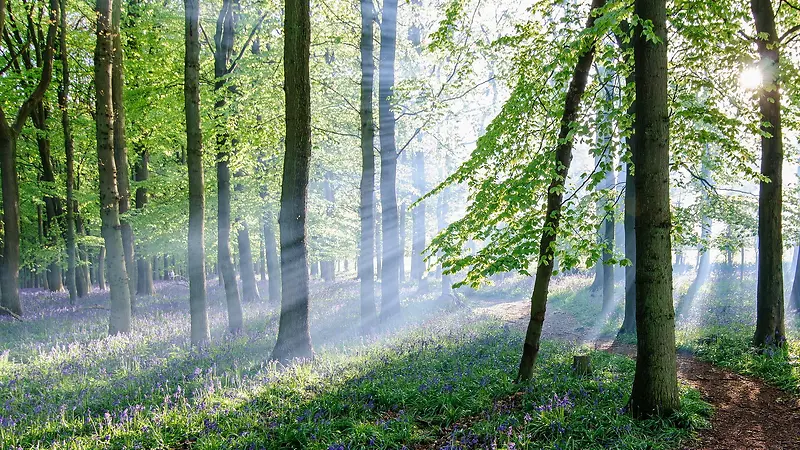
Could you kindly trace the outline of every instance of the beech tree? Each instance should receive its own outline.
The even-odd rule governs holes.
[[[278,337],[271,359],[287,361],[297,358],[311,358],[313,354],[308,320],[309,308],[308,254],[306,238],[306,208],[308,192],[309,162],[311,151],[311,94],[309,64],[311,33],[309,0],[287,0],[285,4],[284,29],[285,42],[284,49],[284,66],[286,111],[285,120],[286,131],[280,214],[279,218],[282,295]]]
[[[199,61],[200,43],[199,17],[200,13],[198,0],[184,0],[185,16],[185,51],[184,74],[184,91],[186,118],[187,160],[189,183],[189,215],[188,248],[189,295],[191,322],[191,340],[193,344],[199,344],[209,339],[209,329],[206,302],[205,245],[204,238],[205,204],[202,138],[200,124],[200,65]]]
[[[635,0],[634,13],[643,21],[649,21],[647,30],[640,21],[634,29],[633,42],[634,50],[636,101],[634,124],[637,150],[634,154],[636,201],[635,229],[636,233],[636,306],[637,352],[636,369],[630,403],[630,408],[634,416],[669,415],[680,408],[677,378],[677,367],[675,343],[675,317],[672,298],[671,229],[669,165],[670,161],[667,83],[667,33],[665,0]]]
[[[54,46],[58,23],[59,4],[57,0],[49,0],[49,19],[42,61],[42,70],[38,83],[19,108],[12,121],[0,105],[0,176],[2,180],[3,224],[4,239],[3,246],[3,259],[0,289],[2,293],[1,303],[5,313],[11,313],[21,317],[23,311],[19,296],[20,236],[19,188],[16,160],[17,154],[17,140],[26,121],[49,87],[52,78],[54,54]],[[6,1],[2,0],[0,4],[0,35],[4,31],[6,17]]]
[[[112,0],[96,0],[95,11],[97,15],[96,42],[94,58],[96,133],[102,229],[105,246],[101,251],[106,250],[110,288],[111,308],[109,334],[127,333],[131,330],[131,305],[129,281],[125,263],[119,208],[120,196],[118,190],[114,145],[113,74],[113,53]],[[100,287],[104,284],[103,277],[99,277]],[[104,266],[101,261],[98,265],[102,272]]]

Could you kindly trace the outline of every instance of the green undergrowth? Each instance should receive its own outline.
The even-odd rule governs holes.
[[[114,449],[195,448],[271,449],[276,448],[341,449],[398,448],[441,441],[443,435],[449,436],[451,448],[676,448],[702,426],[710,412],[693,391],[683,390],[683,412],[668,421],[634,421],[624,410],[635,367],[629,359],[600,352],[592,353],[593,376],[579,378],[569,369],[574,348],[561,344],[545,342],[531,383],[517,385],[512,382],[522,342],[521,332],[495,323],[476,323],[468,318],[455,316],[443,322],[397,336],[382,342],[319,355],[314,362],[282,367],[270,363],[246,377],[199,368],[213,359],[213,347],[188,356],[192,364],[180,364],[188,355],[174,354],[163,363],[184,372],[183,381],[167,387],[164,396],[139,396],[136,402],[120,403],[114,400],[113,386],[97,387],[110,389],[108,396],[94,400],[90,409],[73,403],[45,411],[32,411],[12,425],[6,416],[0,434],[2,448]],[[25,395],[45,389],[34,378],[15,378],[16,392]],[[147,383],[158,382],[130,367],[128,377],[144,376]],[[10,372],[2,371],[3,389],[9,388]],[[515,407],[504,407],[512,397],[519,400]],[[242,351],[235,344],[225,350]]]
[[[752,345],[753,327],[740,325],[728,325],[724,327],[720,326],[709,327],[680,335],[679,348],[692,352],[697,358],[742,374],[756,377],[796,395],[800,395],[800,345],[795,336],[780,348],[755,349]]]

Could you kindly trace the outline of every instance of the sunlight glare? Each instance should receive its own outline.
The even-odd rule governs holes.
[[[740,75],[740,86],[745,90],[752,90],[757,89],[761,85],[762,79],[762,75],[760,71],[757,67],[747,67]]]

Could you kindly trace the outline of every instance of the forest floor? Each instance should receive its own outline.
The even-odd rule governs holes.
[[[277,332],[280,305],[266,301],[243,303],[245,328],[240,334],[229,335],[224,292],[213,279],[209,283],[209,320],[213,340],[199,349],[190,346],[186,283],[158,282],[156,296],[138,298],[131,334],[108,337],[108,293],[96,291],[69,307],[66,294],[23,289],[24,323],[0,317],[0,448],[102,449],[311,449],[315,450],[430,449],[676,449],[697,443],[697,448],[800,448],[792,424],[800,422],[790,393],[800,394],[800,347],[796,333],[786,354],[760,355],[748,350],[752,307],[737,300],[752,297],[754,278],[741,285],[716,279],[697,309],[702,325],[679,326],[679,349],[693,352],[695,359],[682,358],[681,412],[668,420],[635,420],[625,411],[636,364],[631,358],[606,350],[620,319],[621,309],[602,317],[598,300],[588,292],[589,276],[561,276],[553,281],[540,354],[531,383],[514,384],[529,306],[530,279],[507,277],[481,290],[459,289],[460,303],[441,297],[436,282],[423,293],[412,283],[403,284],[403,313],[395,322],[383,323],[377,335],[359,335],[359,283],[350,276],[329,284],[314,280],[311,287],[310,323],[316,358],[283,366],[268,360]],[[590,354],[593,376],[577,376],[570,366],[574,354]],[[707,432],[711,408],[701,394],[718,409]],[[753,407],[747,403],[771,405],[767,412]]]
[[[715,412],[711,420],[711,427],[700,430],[697,442],[685,448],[708,450],[747,449],[799,449],[800,443],[800,397],[768,384],[757,378],[745,376],[700,360],[684,350],[678,357],[678,377],[684,383],[700,391],[703,399],[714,407]],[[566,311],[550,307],[547,312],[543,332],[543,339],[555,339],[577,344],[590,342],[594,348],[624,355],[636,359],[636,344],[618,342],[611,334],[590,336],[591,331],[582,325]],[[525,330],[530,316],[530,299],[512,301],[485,302],[476,308],[476,312],[489,314],[507,323]]]

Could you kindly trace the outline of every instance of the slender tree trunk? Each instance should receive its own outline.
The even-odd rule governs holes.
[[[600,206],[602,236],[604,248],[602,255],[600,275],[602,276],[602,309],[604,313],[610,312],[614,306],[614,266],[611,262],[613,255],[615,232],[615,214],[613,203],[610,211],[606,211],[610,200],[606,197],[601,200]],[[601,167],[605,174],[602,184],[602,189],[614,192],[614,187],[616,180],[613,157],[611,134],[612,129],[610,115],[608,110],[599,112],[599,121],[605,125],[598,134],[598,145],[604,153],[601,157]],[[609,84],[603,88],[605,100],[609,108],[613,98],[613,89]]]
[[[44,102],[40,100],[35,106],[31,115],[32,122],[37,130],[36,140],[42,167],[41,180],[55,187],[55,175],[52,162],[51,147],[47,124],[49,116],[49,111]],[[42,230],[42,235],[46,241],[41,243],[43,245],[56,246],[58,241],[58,229],[57,218],[61,216],[62,210],[59,198],[47,195],[44,198],[46,218]],[[59,292],[63,290],[61,261],[59,256],[49,263],[45,272],[47,283],[47,289],[53,292]]]
[[[279,222],[280,232],[282,287],[281,310],[278,335],[272,358],[281,361],[288,361],[295,358],[311,358],[313,354],[308,319],[309,303],[308,256],[306,241],[306,212],[309,172],[309,160],[311,152],[311,101],[309,65],[311,29],[309,0],[285,1],[284,28],[285,43],[284,48],[285,123],[286,127],[285,150]]]
[[[400,255],[398,263],[399,263],[399,281],[402,285],[405,281],[405,274],[406,270],[405,265],[405,254],[407,238],[406,237],[406,220],[407,206],[404,201],[399,207],[399,215],[398,228]]]
[[[119,198],[120,229],[122,239],[125,264],[128,275],[129,295],[132,312],[135,308],[136,281],[137,281],[132,228],[125,214],[130,210],[130,173],[125,136],[125,111],[123,98],[124,94],[124,67],[120,25],[121,15],[121,0],[112,0],[112,78],[113,146],[116,169],[116,179]]]
[[[187,261],[189,268],[189,311],[191,318],[191,334],[192,344],[197,345],[210,339],[208,327],[208,313],[206,307],[206,260],[205,237],[205,218],[206,200],[204,187],[205,183],[203,172],[203,134],[200,128],[200,0],[184,0],[184,38],[185,54],[183,64],[183,89],[184,109],[186,113],[186,163],[189,174],[189,227]]]
[[[400,312],[399,290],[399,262],[400,254],[398,230],[398,216],[396,190],[396,172],[397,154],[395,136],[395,117],[391,107],[390,99],[393,94],[395,71],[396,36],[397,20],[397,0],[386,0],[383,5],[381,25],[381,41],[379,60],[380,65],[379,78],[379,108],[381,169],[380,174],[380,189],[382,213],[382,224],[383,255],[381,278],[381,320],[387,320],[395,316]]]
[[[265,227],[262,219],[261,230],[261,244],[259,250],[259,265],[260,281],[264,283],[267,279],[266,260],[266,242]]]
[[[581,99],[585,90],[595,51],[595,42],[578,57],[565,101],[564,110],[560,123],[559,140],[555,152],[556,172],[547,191],[547,204],[539,251],[539,257],[531,303],[530,321],[527,328],[523,350],[517,377],[517,381],[527,381],[531,379],[535,362],[539,350],[541,333],[545,315],[550,280],[553,270],[554,248],[561,217],[561,205],[563,198],[563,189],[572,159],[573,140],[569,135],[577,118]],[[597,11],[605,5],[605,0],[593,0],[585,29],[593,28]]]
[[[446,188],[440,192],[438,197],[437,220],[437,225],[439,232],[445,229],[448,225],[447,216],[449,211],[448,202],[451,201],[450,196],[450,188]],[[450,298],[453,294],[451,276],[445,271],[444,267],[440,267],[439,270],[441,274],[441,297],[444,299]],[[449,158],[445,165],[449,171]],[[441,173],[443,179],[446,173]]]
[[[422,202],[412,209],[412,234],[411,279],[420,283],[420,290],[424,290],[423,282],[423,278],[425,271],[425,264],[423,255],[426,245],[425,203]],[[414,188],[420,197],[426,193],[425,166],[425,156],[423,150],[418,150],[413,154],[412,165],[412,180]]]
[[[382,243],[383,241],[381,233],[382,223],[382,214],[380,210],[376,210],[375,244],[376,262],[376,270],[375,274],[377,279],[381,278],[382,271],[383,251],[383,247]]]
[[[92,284],[91,280],[91,276],[89,268],[89,260],[86,249],[84,245],[77,245],[77,252],[76,273],[76,289],[78,297],[81,298],[85,297],[91,289]],[[78,204],[77,201],[71,206],[74,208],[76,229],[76,234],[79,236],[85,236],[85,228],[82,219],[78,213]],[[77,182],[75,186],[77,189]]]
[[[361,195],[361,238],[359,242],[358,269],[361,297],[361,334],[368,334],[372,332],[378,312],[375,306],[375,153],[374,147],[375,137],[375,127],[372,109],[372,93],[375,82],[375,62],[373,58],[373,43],[375,15],[375,6],[372,0],[361,0],[361,177],[361,184],[359,188]]]
[[[231,206],[231,177],[229,165],[230,151],[227,133],[222,124],[218,122],[216,131],[217,159],[218,216],[218,258],[225,289],[228,312],[229,330],[234,333],[242,329],[242,310],[234,266],[230,250]],[[216,46],[214,58],[215,64],[215,83],[214,88],[217,99],[214,106],[218,121],[222,121],[223,109],[226,105],[225,94],[226,77],[229,73],[228,66],[232,53],[235,34],[234,4],[232,0],[223,0],[223,6],[219,14],[217,24]]]
[[[636,275],[637,353],[636,370],[629,407],[636,418],[657,415],[668,416],[679,408],[674,324],[675,320],[672,295],[671,241],[670,237],[671,221],[669,195],[669,122],[667,100],[667,55],[666,0],[635,0],[635,13],[643,20],[652,20],[652,31],[661,42],[656,43],[644,36],[641,24],[637,25],[634,36],[636,103],[635,128],[638,149],[647,150],[634,152],[636,195]]]
[[[96,128],[100,194],[100,212],[102,223],[102,234],[106,245],[100,252],[107,251],[109,272],[111,307],[109,330],[110,335],[130,332],[131,308],[129,282],[125,262],[119,212],[119,203],[120,195],[118,191],[114,146],[114,115],[112,98],[113,32],[111,24],[112,0],[96,0],[97,36],[94,60],[95,64]],[[100,270],[102,274],[104,264],[100,263]]]
[[[248,302],[260,301],[260,296],[256,281],[252,253],[249,229],[245,220],[241,220],[238,232],[238,241],[240,268],[240,275],[242,282],[242,295],[243,301],[250,301]]]
[[[791,293],[790,294],[790,306],[795,312],[800,312],[800,270],[798,270],[800,267],[800,263],[798,263],[795,269]],[[742,254],[740,272],[740,279],[744,278],[743,277],[744,265],[744,248],[742,248]],[[800,261],[800,247],[798,247],[796,256]]]
[[[704,189],[701,198],[701,241],[697,249],[698,253],[697,270],[696,275],[686,294],[678,305],[677,317],[683,317],[690,313],[695,300],[700,289],[707,281],[711,270],[711,265],[710,252],[708,246],[710,242],[711,234],[712,222],[708,215],[708,209],[711,208],[707,193]],[[702,169],[701,172],[703,177],[708,183],[712,183],[710,171],[705,161],[708,157],[708,144],[706,144],[703,155]]]
[[[620,336],[625,334],[632,335],[636,333],[636,251],[635,218],[636,196],[635,183],[632,164],[628,163],[626,166],[626,188],[624,202],[625,254],[626,258],[630,261],[630,265],[625,267],[625,309],[623,323],[619,331]],[[635,134],[632,134],[627,143],[632,156],[636,150],[636,143]],[[636,108],[633,104],[631,109]]]
[[[270,302],[276,303],[280,302],[281,288],[281,265],[278,253],[273,221],[273,217],[269,215],[265,217],[264,224],[265,246],[266,262],[269,281],[268,286]]]
[[[137,258],[137,294],[142,295],[149,296],[154,294],[153,277],[149,258],[145,256],[141,255]],[[139,161],[136,166],[135,177],[137,181],[141,182],[149,180],[149,152],[146,148],[142,148],[137,154],[139,155]],[[135,207],[140,210],[145,208],[148,200],[147,188],[143,187],[138,187],[135,194]]]
[[[98,252],[97,275],[97,281],[99,290],[104,291],[106,287],[106,251],[105,247],[100,247]]]
[[[751,8],[758,36],[767,36],[757,42],[763,79],[759,95],[759,103],[763,133],[761,139],[762,154],[761,173],[768,181],[760,182],[759,204],[758,241],[759,245],[757,293],[757,315],[754,345],[758,346],[771,345],[781,345],[785,340],[782,255],[782,171],[783,155],[781,117],[781,104],[779,78],[779,43],[771,0],[751,0]]]
[[[331,180],[332,175],[330,171],[326,171],[322,185],[323,189],[323,195],[327,203],[326,214],[331,221],[335,208],[335,196]],[[330,257],[332,259],[327,259],[320,262],[320,269],[323,281],[330,282],[335,281],[336,264],[334,260]],[[330,243],[329,239],[324,241]]]
[[[69,91],[70,85],[68,56],[66,42],[67,33],[65,0],[61,0],[60,4],[61,8],[59,20],[59,48],[62,78],[58,93],[58,101],[61,112],[61,121],[63,130],[66,164],[66,248],[68,257],[67,266],[67,286],[71,306],[76,303],[78,293],[76,285],[76,246],[75,242],[74,193],[74,147],[68,107]]]

